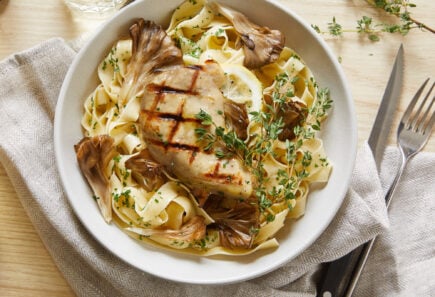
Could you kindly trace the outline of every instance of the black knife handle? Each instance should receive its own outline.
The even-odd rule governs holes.
[[[364,251],[369,243],[360,246],[344,256],[338,259],[327,264],[325,275],[318,288],[317,293],[317,297],[344,297],[353,278],[354,273],[357,268]]]

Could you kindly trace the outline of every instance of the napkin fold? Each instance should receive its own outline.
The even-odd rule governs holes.
[[[435,236],[435,173],[435,153],[424,152],[419,154],[409,163],[387,214],[383,196],[386,188],[397,170],[399,158],[398,150],[391,146],[386,151],[380,176],[377,172],[371,152],[366,143],[359,150],[349,190],[337,215],[325,232],[303,253],[285,265],[264,276],[244,282],[222,286],[190,285],[172,282],[152,276],[126,264],[101,246],[86,230],[74,214],[63,191],[55,163],[53,143],[53,124],[56,102],[64,77],[76,53],[64,39],[55,38],[46,41],[31,49],[11,56],[0,62],[0,160],[12,182],[24,208],[57,266],[78,296],[235,296],[315,296],[317,282],[322,272],[320,264],[339,258],[366,241],[378,236],[373,250],[359,283],[354,296],[428,296],[435,291]]]

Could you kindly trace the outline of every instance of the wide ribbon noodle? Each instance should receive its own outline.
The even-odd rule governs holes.
[[[331,165],[325,154],[322,142],[317,133],[331,103],[327,90],[319,88],[310,70],[298,54],[288,47],[284,47],[275,61],[250,70],[244,65],[245,57],[241,38],[232,21],[211,7],[204,0],[183,2],[175,11],[166,32],[180,47],[185,65],[202,65],[211,60],[219,64],[225,74],[226,82],[220,89],[226,99],[247,108],[249,120],[246,130],[247,137],[243,142],[248,151],[252,150],[249,166],[257,180],[253,195],[258,212],[256,222],[249,231],[252,237],[249,246],[229,246],[223,243],[226,232],[215,227],[218,221],[228,225],[231,220],[208,213],[195,197],[190,188],[163,168],[159,173],[159,181],[153,186],[135,177],[132,170],[126,165],[129,161],[139,157],[148,147],[141,134],[139,121],[143,89],[125,99],[120,96],[132,56],[132,39],[119,39],[98,67],[98,77],[101,82],[85,101],[83,118],[81,122],[85,136],[90,138],[106,134],[112,138],[116,152],[102,171],[108,176],[107,187],[110,192],[112,214],[105,217],[108,222],[112,220],[131,236],[141,241],[167,249],[207,256],[219,254],[228,255],[245,255],[259,250],[279,246],[274,236],[284,225],[303,216],[311,183],[327,183],[331,169]],[[283,133],[289,113],[270,114],[271,106],[280,106],[296,118],[296,124],[289,128],[285,139],[270,136],[274,118],[277,123],[275,133]],[[230,226],[237,235],[239,231],[235,226]],[[199,226],[206,226],[206,230],[198,231]],[[287,100],[283,103],[278,100],[283,97]]]

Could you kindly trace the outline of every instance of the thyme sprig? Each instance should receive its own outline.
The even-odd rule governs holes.
[[[225,158],[230,158],[235,155],[244,160],[247,149],[245,142],[241,139],[237,137],[236,133],[233,131],[226,132],[224,127],[218,126],[216,124],[213,120],[210,114],[201,109],[200,112],[195,115],[196,119],[200,120],[202,127],[195,128],[195,134],[197,137],[197,141],[203,144],[203,151],[210,151],[214,149],[215,156],[220,159]],[[214,129],[214,134],[212,131],[212,126]]]
[[[367,16],[363,16],[356,21],[356,27],[353,29],[344,29],[342,25],[338,23],[335,16],[331,19],[333,20],[327,24],[327,30],[321,30],[319,26],[312,24],[312,28],[317,32],[321,34],[329,34],[332,36],[341,36],[345,33],[352,32],[364,35],[371,41],[379,41],[381,33],[398,33],[405,35],[414,29],[424,29],[435,34],[435,29],[431,28],[423,23],[413,18],[408,8],[414,8],[416,5],[405,0],[365,0],[370,4],[384,11],[388,14],[396,17],[399,19],[399,23],[383,23],[377,22],[371,17]]]
[[[301,148],[306,140],[314,138],[316,131],[320,130],[321,123],[332,103],[328,89],[317,89],[317,99],[307,111],[307,116],[304,125],[298,125],[294,128],[295,138],[285,140],[285,154],[286,170],[280,169],[275,177],[268,176],[264,167],[268,155],[275,156],[274,145],[284,128],[284,121],[279,112],[290,99],[294,96],[292,88],[287,88],[288,84],[294,84],[297,80],[284,73],[276,78],[276,84],[271,96],[271,103],[263,103],[263,110],[250,112],[252,122],[260,127],[259,132],[250,136],[248,143],[239,138],[233,130],[228,131],[223,127],[217,126],[210,114],[202,110],[196,116],[202,126],[195,129],[198,142],[202,144],[205,151],[213,151],[218,159],[236,157],[240,159],[250,171],[255,178],[254,194],[257,199],[260,211],[265,214],[266,220],[270,221],[274,219],[273,212],[268,210],[274,203],[286,201],[288,207],[292,208],[291,200],[296,198],[300,182],[310,175],[307,167],[311,166],[312,156],[309,151],[301,152]],[[271,178],[275,178],[278,186],[268,187],[267,185]],[[327,161],[323,162],[317,166],[327,166]]]

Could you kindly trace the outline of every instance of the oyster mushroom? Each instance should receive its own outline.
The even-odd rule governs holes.
[[[245,104],[238,104],[232,101],[228,100],[224,102],[224,110],[225,118],[227,123],[232,129],[236,133],[237,137],[243,140],[247,139],[247,129],[249,122],[248,114],[247,109]]]
[[[153,235],[159,235],[166,238],[171,239],[184,241],[188,242],[192,242],[196,240],[199,240],[205,237],[206,231],[206,226],[204,217],[200,216],[195,216],[181,226],[180,230],[174,230],[170,229],[164,230],[155,230]]]
[[[94,197],[96,200],[103,216],[106,222],[110,222],[112,218],[112,213],[111,194],[109,184],[109,177],[106,173],[106,169],[110,161],[118,154],[115,148],[113,138],[107,135],[101,135],[97,136],[84,138],[74,146],[78,163],[81,170],[94,193]]]
[[[176,247],[178,247],[173,245],[174,241],[179,243],[178,248],[185,247],[184,244],[194,243],[194,242],[205,238],[206,233],[206,229],[205,218],[198,215],[193,217],[188,221],[182,225],[180,229],[146,229],[131,227],[127,228],[126,230],[148,237],[158,242]]]
[[[260,26],[249,21],[247,17],[241,13],[233,10],[229,8],[213,2],[208,5],[212,10],[221,14],[231,22],[241,39],[245,56],[244,62],[244,66],[253,69],[261,67],[277,60],[284,46],[285,38],[283,34],[278,30],[272,30],[267,27]]]
[[[147,82],[150,78],[150,74],[160,71],[164,68],[183,64],[182,55],[181,50],[174,44],[172,40],[161,27],[153,22],[142,19],[138,19],[129,29],[131,40],[132,38],[132,58],[129,64],[120,95],[121,100],[126,100],[141,93],[147,84]]]
[[[301,125],[307,116],[308,112],[307,108],[300,103],[292,101],[284,103],[280,110],[278,110],[277,117],[283,119],[283,124],[284,124],[282,132],[279,134],[278,139],[284,141],[287,139],[291,140],[295,137],[294,128],[299,125]]]
[[[212,194],[207,200],[204,208],[216,222],[211,225],[219,230],[221,245],[228,248],[251,248],[256,234],[254,231],[259,227],[259,212],[257,204],[253,201],[246,200],[237,202],[231,207],[226,207],[224,197],[214,194]]]
[[[132,175],[138,183],[142,185],[147,191],[153,191],[160,187],[165,181],[165,177],[163,171],[163,165],[153,161],[146,148],[137,155],[132,157],[125,162],[126,168],[132,170]]]

